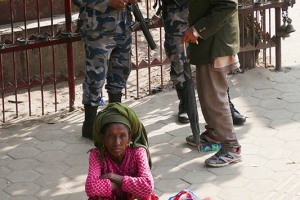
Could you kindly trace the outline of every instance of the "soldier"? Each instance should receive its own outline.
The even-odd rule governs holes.
[[[170,59],[171,63],[170,72],[170,78],[176,90],[179,101],[178,112],[177,118],[180,123],[190,123],[185,109],[184,85],[185,79],[183,69],[183,62],[184,58],[183,51],[183,47],[181,43],[181,39],[184,33],[188,28],[188,13],[187,0],[162,0],[162,16],[165,33],[165,38],[164,45],[166,56]]]
[[[188,117],[184,108],[185,98],[183,94],[184,88],[184,82],[185,80],[183,70],[183,47],[181,43],[181,39],[184,33],[188,28],[188,0],[162,0],[162,16],[165,33],[165,37],[164,46],[167,57],[170,59],[171,63],[170,77],[174,85],[179,99],[178,120],[181,123],[188,123],[189,121]],[[246,122],[246,118],[238,112],[235,108],[233,104],[230,100],[229,91],[229,87],[227,91],[233,122],[236,125],[241,125]]]
[[[101,93],[106,79],[105,89],[107,90],[109,102],[121,102],[122,92],[126,85],[127,80],[131,71],[131,48],[132,40],[130,26],[132,21],[132,17],[127,5],[137,3],[137,0],[73,0],[73,3],[80,7],[78,23],[78,29],[85,46],[85,52],[86,56],[85,63],[85,78],[83,82],[83,96],[82,103],[84,104],[85,114],[85,119],[82,128],[82,136],[88,138],[92,139],[92,127],[101,98]]]

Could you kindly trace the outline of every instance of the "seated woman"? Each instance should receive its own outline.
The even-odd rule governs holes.
[[[158,199],[153,195],[154,185],[154,181],[150,170],[151,162],[148,146],[148,141],[145,129],[143,125],[138,118],[136,114],[132,109],[121,103],[111,103],[103,110],[99,112],[95,120],[93,128],[93,138],[96,148],[90,151],[88,175],[85,186],[86,193],[90,200],[130,200],[137,199],[141,200]]]

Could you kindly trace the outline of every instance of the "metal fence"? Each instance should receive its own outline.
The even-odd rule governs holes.
[[[50,110],[55,111],[59,111],[59,101],[65,101],[67,100],[65,95],[63,100],[58,99],[63,98],[56,93],[61,83],[66,83],[69,90],[68,94],[69,106],[70,111],[74,110],[75,92],[75,82],[84,76],[83,57],[83,47],[80,41],[80,37],[76,31],[76,21],[78,14],[76,7],[72,6],[71,0],[24,0],[20,1],[6,0],[1,0],[0,5],[1,9],[5,9],[5,15],[1,14],[0,18],[0,70],[1,118],[4,123],[7,119],[8,114],[14,118],[20,117],[20,111],[24,112],[26,110],[27,115],[43,115],[46,113],[45,106],[45,102],[50,101],[52,102]],[[133,33],[134,40],[132,62],[135,73],[135,99],[140,97],[139,87],[141,75],[148,80],[146,82],[148,89],[150,95],[153,87],[158,87],[152,85],[152,69],[156,68],[156,73],[159,73],[161,78],[159,87],[163,86],[163,65],[170,63],[164,57],[162,46],[162,35],[161,22],[159,18],[153,17],[150,29],[158,32],[159,38],[155,38],[158,47],[155,51],[151,51],[145,43],[140,31],[138,30]],[[33,105],[32,100],[32,94],[37,92],[39,93],[40,105]],[[145,8],[144,16],[149,18],[151,2],[146,1]],[[45,90],[50,91],[52,95],[46,96]],[[127,98],[127,87],[124,94]],[[57,12],[58,8],[62,12]]]
[[[288,16],[288,8],[293,6],[295,4],[295,0],[259,0],[255,1],[249,0],[239,0],[239,12],[240,32],[241,46],[239,55],[240,61],[244,69],[253,68],[260,64],[266,67],[272,67],[279,71],[281,70],[281,39],[287,37],[294,31],[291,24],[291,20]]]
[[[0,0],[0,89],[1,99],[0,103],[1,109],[0,117],[3,123],[11,118],[21,117],[20,111],[26,115],[45,115],[48,109],[55,112],[59,110],[59,101],[69,101],[69,111],[74,110],[75,92],[76,81],[84,77],[83,58],[83,47],[76,29],[76,19],[78,14],[76,8],[72,6],[71,0],[22,0],[18,1],[10,0]],[[252,67],[257,63],[259,57],[266,66],[274,62],[270,59],[275,58],[275,68],[280,71],[281,63],[281,37],[276,36],[276,31],[280,28],[282,15],[295,1],[287,0],[274,2],[269,1],[259,5],[248,4],[241,0],[239,9],[241,36],[241,50],[240,57],[243,69],[247,70],[246,64],[249,58],[253,60]],[[140,98],[141,76],[147,88],[147,95],[152,94],[153,88],[163,88],[168,80],[168,67],[169,61],[165,56],[163,46],[163,34],[162,23],[159,17],[155,16],[152,6],[153,2],[146,0],[142,5],[144,17],[151,19],[150,30],[158,47],[153,52],[148,46],[140,30],[133,32],[134,41],[132,47],[133,52],[132,59],[135,91],[133,94],[135,98]],[[68,95],[58,95],[58,89],[63,83],[67,83]],[[32,103],[32,93],[38,93],[40,104]],[[124,96],[128,97],[128,91],[126,87]],[[254,39],[257,32],[259,39]],[[249,26],[252,32],[249,37]],[[44,91],[50,91],[50,95]]]

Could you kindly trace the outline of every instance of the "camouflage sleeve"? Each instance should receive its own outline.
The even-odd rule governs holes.
[[[110,0],[72,0],[74,4],[80,7],[88,7],[99,11],[103,13],[105,13],[105,10],[106,12],[108,5],[108,1]]]

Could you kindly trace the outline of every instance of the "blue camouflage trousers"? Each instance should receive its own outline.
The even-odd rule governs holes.
[[[131,47],[132,41],[131,32],[127,31],[123,32],[124,33],[117,32],[110,35],[99,35],[99,31],[84,31],[80,33],[85,46],[85,50],[86,58],[85,62],[86,68],[86,73],[85,78],[83,82],[83,97],[82,104],[88,104],[94,106],[98,106],[100,103],[102,89],[106,81],[105,89],[106,89],[108,93],[117,93],[122,91],[126,86],[126,82],[130,74],[131,70]]]
[[[187,1],[179,6],[174,3],[170,3],[164,7],[163,21],[165,33],[165,38],[164,45],[166,56],[170,59],[171,63],[170,78],[175,86],[185,81],[183,67],[184,54],[183,47],[181,43],[181,39],[184,33],[188,28],[188,6]]]

